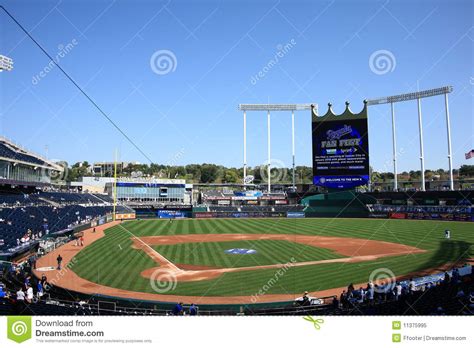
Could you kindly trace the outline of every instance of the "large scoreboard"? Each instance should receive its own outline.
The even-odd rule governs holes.
[[[346,103],[346,110],[340,115],[335,115],[332,110],[330,103],[327,113],[323,116],[317,116],[312,109],[312,135],[313,157],[313,182],[315,185],[322,186],[329,188],[346,189],[367,184],[369,180],[369,152],[368,137],[367,114],[367,103],[359,114],[353,114],[349,108],[349,103]]]

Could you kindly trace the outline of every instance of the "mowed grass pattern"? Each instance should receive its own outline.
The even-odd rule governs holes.
[[[232,268],[278,264],[285,264],[291,262],[297,262],[312,261],[339,258],[345,257],[327,249],[314,247],[292,242],[279,240],[248,240],[244,241],[213,242],[195,243],[186,243],[171,245],[152,246],[153,248],[170,261],[176,264],[200,265],[204,266],[224,268]],[[253,249],[257,253],[244,255],[224,253],[230,249]],[[298,259],[294,258],[298,254]]]
[[[222,219],[196,220],[178,220],[171,223],[167,221],[153,220],[130,221],[106,230],[105,237],[86,247],[78,254],[72,268],[81,277],[96,283],[123,289],[154,293],[149,280],[140,276],[140,272],[157,265],[142,251],[131,248],[131,236],[142,236],[192,234],[252,233],[291,234],[346,237],[385,241],[405,244],[427,250],[427,253],[389,257],[372,261],[356,263],[333,263],[289,268],[267,292],[271,294],[288,293],[298,294],[306,290],[315,291],[345,286],[352,282],[366,282],[371,272],[379,268],[389,268],[398,276],[443,265],[452,262],[461,262],[473,257],[474,224],[455,222],[366,219]],[[232,272],[212,280],[195,282],[181,282],[167,294],[208,296],[254,295],[275,276],[276,268],[267,270]],[[305,253],[305,248],[288,253],[298,261]],[[186,248],[178,248],[175,253],[178,259],[185,258]],[[450,229],[452,233],[452,240],[444,240],[444,229]],[[249,255],[236,255],[236,261]],[[201,258],[195,258],[197,264],[202,264]]]

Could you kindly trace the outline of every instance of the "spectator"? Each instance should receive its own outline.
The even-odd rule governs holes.
[[[197,315],[197,306],[193,303],[192,303],[189,309],[189,315],[193,316]]]
[[[29,260],[31,268],[34,269],[36,269],[36,264],[37,258],[34,254],[33,256],[31,256],[30,260]]]
[[[30,284],[27,288],[26,295],[26,299],[28,303],[32,303],[33,302],[34,294],[33,289]]]
[[[348,295],[351,295],[354,290],[354,286],[353,283],[350,283],[347,290]]]
[[[445,284],[449,284],[451,281],[451,277],[448,272],[445,272],[444,277],[444,282]]]
[[[37,287],[37,296],[40,300],[43,295],[43,291],[44,291],[42,282],[38,282]]]
[[[457,268],[453,270],[452,275],[452,281],[455,285],[456,284],[459,282],[460,276],[459,271]]]
[[[363,303],[364,303],[366,298],[367,293],[361,286],[359,290],[360,301],[358,302]]]
[[[41,283],[44,288],[47,282],[47,276],[43,273],[41,277],[40,283]]]
[[[334,309],[338,309],[340,304],[338,299],[337,296],[334,296],[332,303]]]
[[[183,304],[184,303],[180,302],[176,304],[173,310],[173,315],[182,315],[183,313]]]
[[[413,278],[411,278],[409,284],[409,293],[410,295],[414,295],[414,294],[416,290],[416,286],[414,281]]]
[[[18,302],[21,302],[25,300],[25,295],[24,291],[20,288],[17,292],[16,294],[16,298]]]
[[[343,290],[340,296],[340,302],[342,307],[345,308],[346,308],[348,304],[348,300],[346,291],[344,290]]]
[[[368,287],[368,291],[367,289],[368,295],[368,299],[370,304],[372,305],[374,302],[375,289],[373,283],[371,282],[369,282]]]
[[[308,294],[309,294],[308,291],[305,291],[303,296],[302,299],[302,306],[306,306],[310,305],[310,300]]]
[[[394,289],[395,299],[397,302],[400,298],[402,293],[402,287],[400,283],[401,282],[397,282],[395,287]]]

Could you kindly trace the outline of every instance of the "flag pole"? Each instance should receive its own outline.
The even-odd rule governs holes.
[[[114,197],[113,204],[113,221],[117,220],[116,219],[116,213],[117,195],[117,149],[115,150],[114,169],[114,176],[113,195],[113,199]]]

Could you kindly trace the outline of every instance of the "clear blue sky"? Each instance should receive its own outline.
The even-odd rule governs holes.
[[[142,149],[154,162],[171,164],[212,163],[234,166],[242,166],[242,114],[237,109],[238,103],[318,103],[322,114],[330,100],[336,112],[343,112],[345,100],[350,100],[353,111],[361,109],[363,99],[449,85],[453,85],[455,91],[450,96],[454,160],[455,168],[467,162],[463,154],[473,147],[473,106],[474,84],[473,59],[473,1],[196,1],[2,1],[1,2],[52,55],[71,48],[58,62]],[[114,149],[119,148],[121,159],[146,163],[146,159],[121,136],[55,67],[35,82],[35,77],[48,69],[48,60],[5,14],[0,12],[0,53],[14,58],[14,71],[0,73],[1,134],[43,155],[47,151],[49,157],[70,162],[112,160]],[[444,98],[436,97],[422,102],[426,168],[447,168]],[[419,169],[419,156],[417,109],[415,101],[396,105],[400,170]],[[371,165],[377,170],[391,171],[390,108],[385,105],[369,108]],[[266,161],[266,113],[250,113],[248,117],[248,162],[252,167]],[[291,167],[290,114],[274,113],[272,117],[272,157]],[[297,165],[311,165],[310,112],[299,112],[297,116]],[[150,64],[151,57],[159,50],[171,50],[177,62],[168,74],[156,74]],[[380,50],[388,51],[389,67],[370,68],[370,56]],[[292,46],[274,65],[271,61],[283,44]],[[261,71],[265,71],[258,81],[252,78]]]

